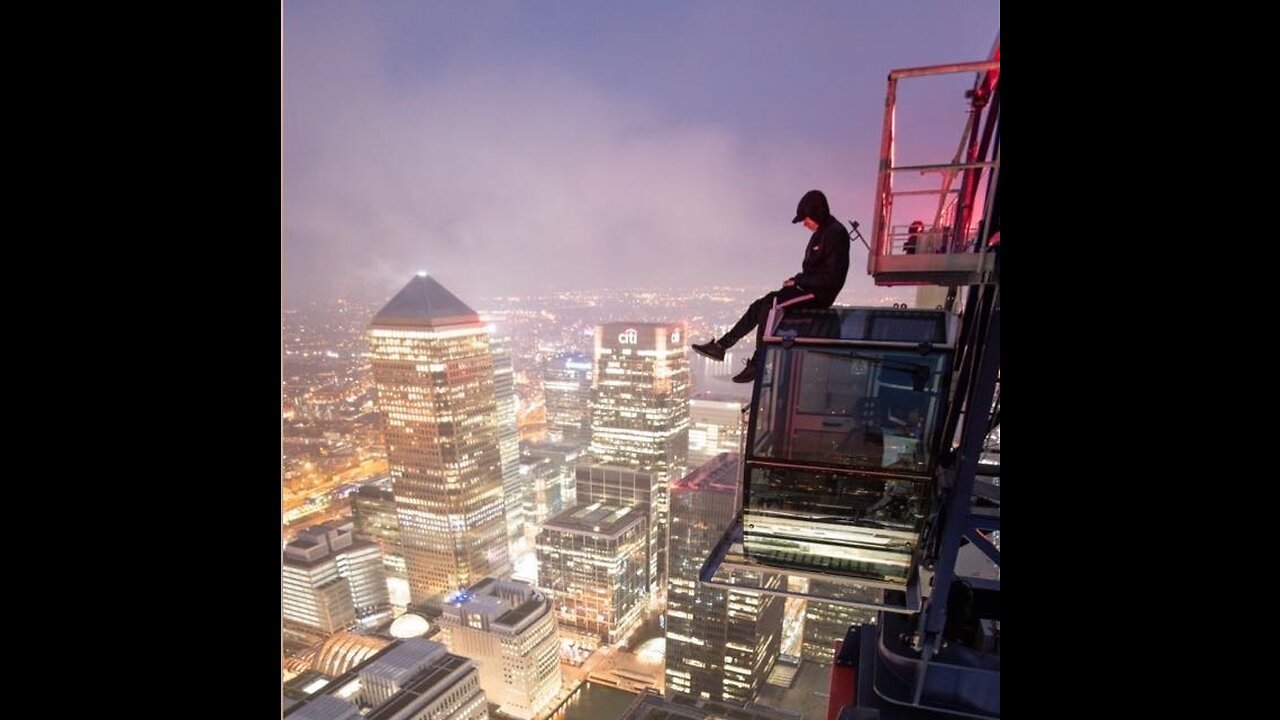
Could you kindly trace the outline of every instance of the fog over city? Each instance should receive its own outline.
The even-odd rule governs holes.
[[[811,187],[826,190],[836,216],[869,229],[887,69],[986,57],[998,22],[998,2],[978,3],[642,3],[387,3],[285,2],[283,13],[283,279],[286,303],[351,294],[387,299],[417,270],[426,270],[463,298],[567,289],[742,286],[771,290],[798,270],[808,232],[790,223],[798,198]],[[865,273],[866,250],[855,240],[843,302],[870,302],[880,296]],[[964,99],[956,96],[949,113],[914,113],[924,124],[937,117],[936,148],[955,148],[954,117]]]

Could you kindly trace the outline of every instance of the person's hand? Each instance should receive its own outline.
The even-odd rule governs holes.
[[[793,278],[789,278],[783,282],[783,287],[790,287],[795,285],[795,281]]]

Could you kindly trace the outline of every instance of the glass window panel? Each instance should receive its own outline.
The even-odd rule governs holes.
[[[934,465],[930,453],[941,425],[941,398],[945,397],[949,354],[941,351],[924,354],[914,350],[770,345],[765,352],[765,380],[762,385],[751,457],[805,463],[817,463],[857,469],[881,469],[924,474]]]

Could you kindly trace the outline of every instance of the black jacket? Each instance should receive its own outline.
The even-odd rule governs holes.
[[[802,272],[794,276],[796,287],[815,294],[815,302],[821,307],[830,307],[845,284],[849,265],[849,253],[850,241],[848,231],[844,229],[843,224],[833,216],[828,215],[810,238],[802,266]]]

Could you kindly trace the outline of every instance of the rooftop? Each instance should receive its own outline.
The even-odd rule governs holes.
[[[390,680],[402,684],[447,653],[445,646],[439,643],[419,638],[408,638],[391,647],[359,668],[359,674],[363,676],[370,675]]]
[[[454,683],[448,682],[455,673],[471,663],[467,658],[451,654],[446,654],[431,667],[413,679],[398,693],[385,703],[376,708],[366,716],[367,720],[389,720],[400,716],[397,714],[407,706],[424,698],[429,702],[445,691],[453,687]]]
[[[495,619],[495,623],[512,627],[516,627],[522,621],[531,616],[543,607],[549,607],[549,603],[540,595],[533,597],[516,607],[504,613]]]
[[[431,327],[480,322],[478,314],[429,275],[417,275],[377,313],[372,322],[371,326],[412,327]]]
[[[519,625],[542,609],[551,607],[549,601],[532,586],[517,581],[502,581],[491,578],[485,578],[466,590],[445,596],[436,596],[444,615],[456,622],[467,616],[482,615],[493,625],[507,627],[516,632],[520,631]],[[463,619],[463,624],[469,624]]]
[[[633,508],[602,504],[597,502],[589,505],[575,505],[548,519],[544,524],[544,530],[564,530],[605,535],[617,535],[632,525],[642,521],[645,517]]]
[[[739,486],[739,474],[740,454],[724,452],[672,484],[671,492],[693,490],[712,492],[737,493]]]

